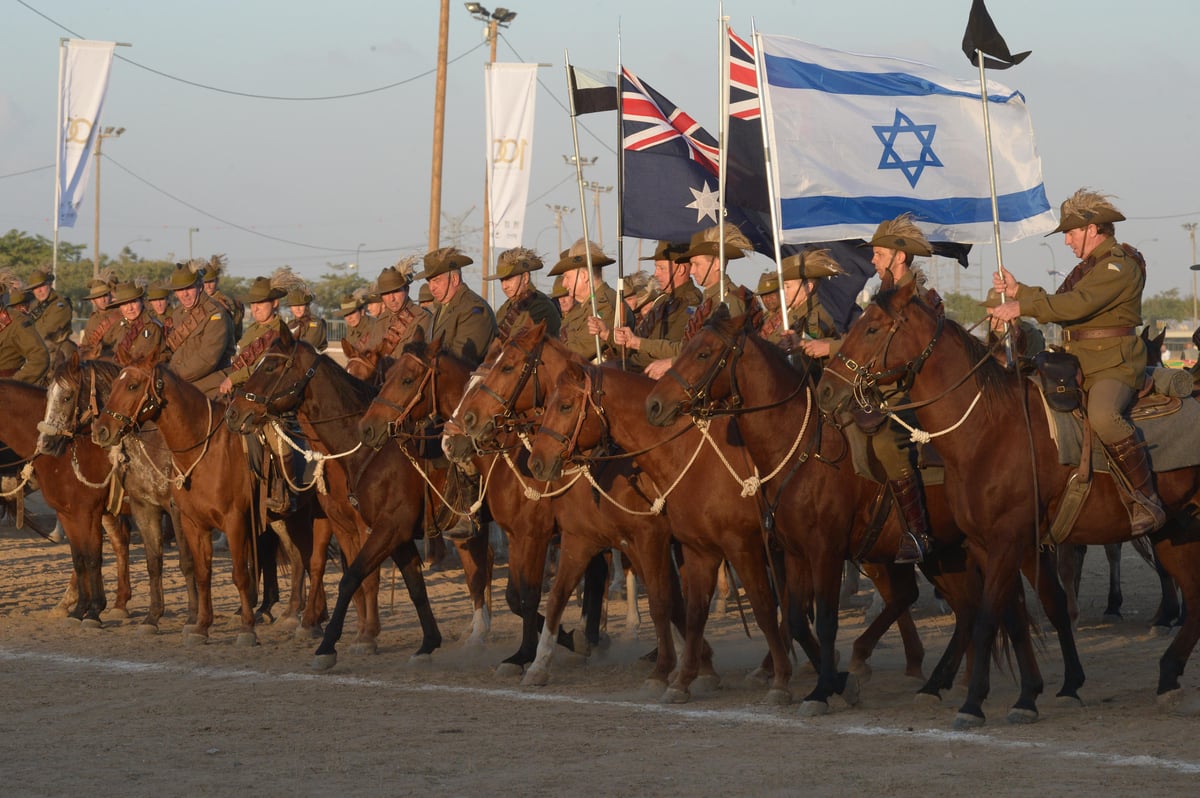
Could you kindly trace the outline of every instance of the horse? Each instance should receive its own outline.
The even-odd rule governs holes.
[[[243,431],[266,422],[266,418],[294,412],[301,429],[329,471],[329,511],[351,513],[355,508],[365,534],[357,551],[343,539],[348,564],[340,581],[337,600],[312,665],[323,671],[337,662],[336,645],[341,636],[349,604],[361,586],[377,591],[379,565],[390,555],[399,567],[422,629],[422,641],[412,658],[427,659],[443,642],[433,615],[415,542],[422,534],[425,511],[423,478],[399,449],[375,452],[360,446],[356,422],[375,396],[375,389],[352,376],[330,359],[284,329],[265,351],[248,381],[239,389],[225,414],[228,427]],[[490,583],[492,558],[487,539],[468,541],[459,548],[475,613],[472,640],[481,640],[486,633],[485,587]],[[377,604],[373,594],[369,605]]]
[[[815,409],[813,392],[821,365],[798,353],[795,366],[783,350],[752,333],[745,318],[732,319],[723,305],[681,350],[667,374],[646,396],[645,409],[649,423],[669,427],[683,411],[700,418],[730,417],[758,469],[770,475],[762,479],[763,502],[772,513],[775,537],[786,550],[796,551],[809,564],[814,585],[817,636],[823,654],[832,650],[836,636],[843,564],[847,559],[871,561],[886,570],[892,582],[910,587],[906,595],[916,598],[912,564],[894,564],[903,530],[896,511],[874,530],[879,483],[859,476],[847,458],[851,433],[829,425]],[[963,535],[952,522],[941,485],[926,486],[927,504],[938,544],[921,565],[928,578],[940,588],[957,615],[954,634],[932,677],[917,694],[939,697],[941,688],[949,688],[968,641],[981,587],[976,564],[964,562]],[[1041,589],[1049,613],[1056,623],[1067,663],[1063,694],[1075,697],[1083,679],[1070,629],[1066,595],[1053,573],[1054,560],[1047,555],[1041,563],[1028,562],[1027,574]],[[1024,722],[1042,686],[1022,604],[1019,599],[1009,631],[1021,669],[1022,693],[1010,716]],[[825,702],[834,677],[832,656],[823,656],[817,689],[805,701]]]
[[[57,515],[69,542],[76,593],[73,605],[67,609],[67,617],[78,620],[84,628],[100,628],[103,624],[101,614],[108,608],[102,577],[103,542],[102,529],[108,534],[117,558],[118,587],[114,604],[114,614],[127,615],[126,606],[131,594],[128,559],[129,531],[122,521],[106,511],[110,478],[114,470],[106,452],[96,446],[85,436],[73,436],[66,450],[57,455],[37,453],[37,420],[44,417],[46,409],[46,389],[11,379],[0,379],[0,404],[5,409],[0,415],[0,439],[12,452],[22,466],[19,490],[24,490],[30,479],[35,480],[47,504]]]
[[[164,611],[162,580],[163,562],[163,522],[168,517],[178,536],[182,528],[178,509],[173,502],[166,473],[170,471],[170,456],[156,430],[146,430],[144,440],[128,439],[116,454],[113,478],[119,480],[143,541],[149,578],[150,601],[148,611],[139,628],[155,633]],[[91,424],[107,397],[113,380],[121,368],[107,360],[81,361],[76,350],[54,364],[49,374],[44,417],[38,425],[37,452],[61,457],[70,446],[81,440],[90,441]],[[186,546],[179,546],[180,568],[187,584],[188,618],[194,621],[197,605],[190,552]]]
[[[655,668],[645,681],[648,689],[664,688],[676,662],[670,622],[683,629],[682,594],[670,560],[670,531],[665,518],[653,511],[627,461],[612,461],[585,480],[578,474],[567,484],[530,486],[509,454],[476,455],[471,462],[487,478],[485,494],[491,514],[512,539],[543,536],[540,530],[519,524],[529,504],[553,507],[549,530],[557,523],[561,538],[559,566],[547,598],[546,612],[534,659],[528,666],[522,684],[540,686],[548,683],[550,665],[561,629],[560,622],[571,592],[586,573],[604,572],[607,565],[596,557],[613,547],[631,560],[645,583],[658,644]],[[364,443],[377,449],[393,438],[405,439],[420,429],[424,436],[439,435],[443,420],[458,406],[472,373],[469,365],[442,348],[439,342],[409,344],[392,367],[379,395],[359,422]],[[545,562],[545,547],[523,545],[518,539],[510,548],[510,573],[541,573]],[[535,618],[523,628],[535,630],[537,600],[522,603],[510,579],[509,606]],[[527,498],[540,492],[538,500]]]
[[[920,427],[938,436],[938,448],[947,468],[946,493],[956,523],[986,555],[983,598],[974,631],[975,663],[964,702],[955,721],[956,728],[972,728],[986,722],[982,707],[990,687],[988,663],[980,654],[990,648],[1003,610],[1017,589],[1019,563],[1041,542],[1075,468],[1059,464],[1056,448],[1049,436],[1049,422],[1037,389],[1022,377],[1005,372],[978,340],[924,302],[910,285],[881,291],[850,330],[818,385],[818,401],[824,411],[843,416],[856,405],[881,406],[882,392],[897,384],[908,389]],[[1200,468],[1192,467],[1157,474],[1158,490],[1168,514],[1168,524],[1151,536],[1160,563],[1176,579],[1187,604],[1200,607],[1200,534],[1194,517],[1200,505]],[[1131,530],[1119,521],[1127,515],[1112,478],[1097,476],[1067,542],[1102,545],[1131,539]],[[1182,693],[1179,678],[1200,634],[1200,618],[1191,612],[1159,662],[1158,701],[1171,705]]]

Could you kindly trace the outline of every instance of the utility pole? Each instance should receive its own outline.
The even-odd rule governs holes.
[[[555,215],[555,225],[557,232],[557,247],[555,254],[562,252],[563,248],[562,229],[563,231],[563,215],[573,213],[575,209],[572,207],[555,204],[547,204],[546,207]]]
[[[93,278],[98,278],[100,267],[100,251],[99,247],[100,233],[101,187],[100,177],[101,173],[100,166],[102,146],[103,140],[107,138],[119,138],[125,131],[124,127],[106,127],[101,129],[96,138],[95,156],[95,201]]]
[[[593,194],[595,215],[596,219],[597,243],[603,249],[603,237],[601,221],[600,194],[609,192],[614,188],[611,186],[604,186],[595,180],[584,184],[584,188],[590,190]]]
[[[1197,283],[1196,236],[1197,222],[1191,222],[1182,224],[1183,229],[1187,231],[1189,236],[1191,245],[1192,264],[1192,331],[1196,329],[1198,324],[1197,303]]]
[[[200,231],[200,228],[192,227],[188,227],[188,257],[189,261],[193,259],[193,233]]]
[[[429,227],[429,251],[438,249],[440,238],[440,227],[444,133],[449,18],[449,0],[441,0],[438,44],[437,69],[435,99]]]

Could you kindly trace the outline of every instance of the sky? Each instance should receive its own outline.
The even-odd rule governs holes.
[[[68,0],[0,0],[0,233],[13,228],[51,238],[58,40],[65,36],[124,42],[114,63],[101,125],[126,127],[122,137],[104,141],[100,251],[116,255],[126,243],[143,258],[187,258],[225,252],[233,274],[250,277],[286,264],[312,279],[348,263],[369,279],[402,256],[427,251],[439,1],[381,0],[170,3]],[[1117,226],[1118,237],[1144,251],[1149,264],[1147,296],[1174,288],[1187,298],[1195,291],[1194,249],[1183,224],[1200,221],[1196,132],[1200,127],[1200,68],[1193,54],[1200,7],[1184,0],[1132,3],[1108,0],[990,0],[989,9],[1012,51],[1033,50],[1023,65],[989,76],[1025,94],[1033,121],[1048,199],[1054,207],[1082,185],[1110,194],[1129,220]],[[618,60],[715,133],[718,126],[718,2],[512,0],[517,16],[497,41],[497,60],[541,63],[525,243],[552,262],[559,246],[551,204],[574,208],[563,217],[563,247],[581,235],[578,188],[564,157],[572,152],[563,63],[615,71]],[[728,0],[722,8],[735,30],[793,36],[825,47],[922,61],[966,80],[978,76],[959,48],[971,0],[803,2],[799,0]],[[484,166],[483,65],[488,57],[483,28],[459,2],[451,2],[441,239],[480,259]],[[1004,244],[1004,264],[1022,281],[1049,287],[1075,264],[1060,235]],[[580,154],[598,159],[583,179],[616,186],[615,113],[581,117]],[[996,263],[995,246],[977,244],[966,272],[940,259],[930,268],[941,291],[977,292]],[[586,197],[590,231],[612,254],[616,244],[616,192],[602,192],[599,237],[591,192]],[[59,235],[92,251],[95,173],[75,226]],[[734,278],[753,286],[767,260],[739,261]],[[652,251],[652,243],[625,240],[625,262]]]

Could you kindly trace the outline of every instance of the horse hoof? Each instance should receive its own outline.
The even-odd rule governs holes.
[[[661,697],[661,702],[665,704],[682,704],[689,703],[691,699],[690,693],[684,689],[669,686],[663,693]]]
[[[125,608],[113,608],[108,610],[107,611],[107,616],[111,619],[119,619],[124,620],[130,617],[128,610]]]
[[[331,669],[337,664],[337,654],[335,652],[328,654],[318,654],[314,656],[311,667],[316,671],[326,671]]]
[[[1176,688],[1157,695],[1155,701],[1159,709],[1169,711],[1173,710],[1180,705],[1183,696],[1183,692],[1182,688]]]
[[[300,627],[300,619],[296,616],[282,616],[273,624],[284,631],[291,631]]]
[[[860,684],[864,684],[869,681],[873,674],[873,668],[865,661],[856,662],[852,660],[848,668],[849,673],[857,677]]]
[[[1162,625],[1152,625],[1150,628],[1150,634],[1155,637],[1165,637],[1171,635],[1173,631],[1173,627]]]
[[[239,647],[244,647],[248,648],[258,645],[257,635],[252,631],[248,631],[246,632],[241,632],[237,635],[236,644]]]
[[[431,667],[433,659],[431,654],[427,653],[415,653],[409,659],[409,665],[416,667]]]
[[[136,630],[137,633],[144,636],[150,636],[157,635],[159,631],[157,624],[146,623],[137,625]]]
[[[95,630],[103,628],[103,624],[100,620],[91,618],[85,618],[80,621],[80,628],[87,630]]]
[[[543,668],[531,668],[525,674],[520,685],[527,687],[539,687],[546,686],[549,682],[549,671]]]
[[[368,640],[366,641],[358,641],[352,644],[349,650],[351,654],[364,656],[375,655],[378,651],[378,645],[376,640]],[[414,659],[417,656],[429,656],[427,655],[414,655]]]
[[[81,624],[81,619],[69,615],[69,614],[63,617],[66,626],[74,627],[76,628]]]
[[[521,676],[524,669],[519,664],[508,662],[503,662],[496,668],[495,673],[497,677],[508,679]]]
[[[799,710],[800,717],[817,717],[829,714],[830,709],[827,703],[822,701],[806,700],[801,703]]]
[[[771,676],[765,669],[759,667],[746,674],[744,681],[747,686],[751,687],[766,688],[769,683]]]
[[[293,639],[300,642],[309,642],[320,637],[320,630],[316,627],[297,626],[292,633]]]
[[[1039,719],[1039,713],[1034,709],[1029,709],[1014,707],[1009,710],[1006,718],[1008,723],[1016,725],[1021,724],[1026,725],[1036,723]]]
[[[967,713],[959,712],[956,716],[954,721],[953,728],[960,731],[980,728],[985,725],[985,718]]]
[[[642,684],[639,690],[640,693],[647,696],[655,696],[662,695],[667,688],[667,683],[661,680],[652,678],[647,678]]]
[[[1119,613],[1107,613],[1107,612],[1102,615],[1102,621],[1105,623],[1118,623],[1123,621],[1123,616]]]
[[[914,695],[913,704],[919,707],[939,707],[941,704],[941,696],[927,692],[918,692]]]
[[[183,637],[185,646],[198,646],[206,644],[209,641],[207,635],[195,632],[191,632],[185,631]]]
[[[704,674],[696,677],[690,686],[691,690],[702,693],[709,692],[714,692],[720,688],[720,678],[714,674]]]
[[[789,691],[781,688],[772,688],[767,693],[765,697],[764,703],[769,706],[788,706],[791,702],[791,695]]]
[[[1057,706],[1068,709],[1073,708],[1084,708],[1084,703],[1080,697],[1071,695],[1060,695],[1055,697],[1055,702]]]
[[[592,646],[587,639],[585,633],[581,630],[577,629],[572,632],[571,638],[572,640],[572,651],[578,655],[586,658],[590,655]]]
[[[857,706],[860,700],[861,685],[857,676],[852,673],[847,673],[845,684],[840,694],[842,699],[849,707]]]

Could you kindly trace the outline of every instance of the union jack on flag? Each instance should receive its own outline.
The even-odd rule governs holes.
[[[761,120],[757,75],[753,48],[730,29],[727,29],[729,38],[729,64],[730,74],[729,113],[731,117],[747,121]]]
[[[623,122],[623,144],[626,152],[642,152],[661,146],[675,154],[697,162],[713,175],[718,174],[719,150],[716,140],[692,118],[627,69],[623,69],[621,103]]]

